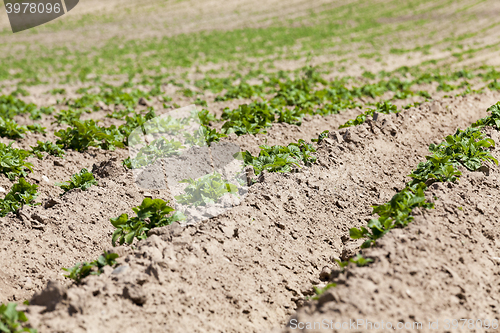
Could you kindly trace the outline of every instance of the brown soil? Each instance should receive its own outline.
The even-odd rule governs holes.
[[[500,216],[499,167],[492,164],[487,172],[468,172],[464,170],[464,175],[458,183],[435,183],[426,194],[428,200],[435,202],[435,209],[415,212],[415,220],[407,228],[394,230],[383,238],[376,247],[365,251],[364,255],[375,260],[369,267],[357,267],[351,264],[345,273],[334,272],[331,281],[337,283],[337,287],[329,289],[319,300],[302,308],[291,318],[290,327],[281,332],[293,332],[298,324],[314,326],[314,322],[321,322],[307,332],[340,332],[344,329],[332,329],[332,322],[339,328],[342,323],[364,319],[354,331],[368,331],[367,321],[373,323],[391,322],[395,328],[398,322],[407,324],[405,332],[415,331],[415,323],[423,323],[423,332],[448,331],[450,320],[457,319],[461,325],[452,331],[495,332],[493,328],[486,330],[476,329],[476,320],[492,322],[499,319],[499,289],[497,281],[499,263],[499,235],[497,223]],[[474,319],[474,325],[463,327],[460,318]],[[486,132],[498,143],[499,135],[496,130],[490,129]],[[493,156],[500,158],[499,150],[493,150]]]
[[[338,115],[307,121],[300,127],[276,125],[267,137],[267,144],[286,144],[299,137],[312,138],[325,129],[330,129],[332,134],[318,146],[318,162],[295,173],[281,174],[266,174],[254,185],[241,205],[213,219],[184,229],[175,225],[155,230],[147,240],[136,243],[135,248],[121,247],[114,249],[121,255],[119,268],[106,270],[103,275],[87,277],[81,286],[70,285],[62,278],[60,268],[72,266],[75,262],[94,259],[105,249],[111,249],[110,238],[112,227],[108,220],[139,204],[143,196],[135,187],[130,174],[120,164],[127,151],[106,152],[92,150],[85,154],[72,153],[65,159],[32,160],[36,167],[31,180],[39,181],[42,204],[55,197],[56,204],[49,208],[44,205],[22,210],[19,216],[10,215],[0,221],[0,248],[2,252],[0,301],[23,300],[38,292],[27,309],[31,324],[42,332],[139,332],[167,331],[172,332],[258,332],[284,326],[292,315],[304,320],[334,315],[324,309],[348,319],[360,313],[387,320],[399,314],[406,320],[412,315],[419,320],[428,320],[451,295],[464,294],[464,300],[453,296],[447,309],[457,309],[456,315],[472,317],[477,313],[469,309],[481,309],[484,318],[491,318],[495,310],[486,303],[487,282],[495,271],[489,259],[477,259],[475,269],[469,268],[476,251],[488,250],[488,256],[495,256],[491,239],[496,197],[494,186],[480,195],[493,195],[480,203],[487,220],[482,220],[476,206],[479,201],[478,187],[470,187],[467,176],[453,189],[442,187],[433,190],[439,198],[433,211],[425,212],[407,229],[392,233],[381,241],[381,246],[367,253],[377,261],[368,268],[349,268],[345,284],[331,290],[323,308],[314,303],[294,312],[312,292],[312,285],[325,285],[320,279],[321,272],[335,268],[334,259],[350,257],[358,250],[359,243],[348,238],[348,228],[362,226],[371,214],[371,205],[385,203],[409,179],[405,176],[426,156],[428,145],[486,115],[485,109],[499,99],[500,95],[490,93],[474,97],[446,99],[391,115],[380,115],[378,122],[369,122],[348,130],[334,130],[346,115]],[[95,163],[99,184],[86,191],[73,191],[59,198],[60,189],[40,179],[45,174],[51,182],[68,180],[70,174]],[[261,140],[248,136],[234,139],[244,149],[255,149]],[[467,231],[470,240],[459,248],[459,256],[445,246],[461,244],[461,230]],[[453,238],[444,232],[451,214],[458,238]],[[445,211],[442,205],[449,202],[464,209],[458,214]],[[484,272],[484,284],[468,283],[465,279],[477,279],[471,272]],[[412,243],[433,252],[431,255],[413,250],[405,252]],[[480,181],[484,184],[494,184],[495,168],[489,176]],[[418,289],[430,279],[436,282],[426,291]],[[449,287],[439,283],[449,275],[453,280]],[[439,273],[444,262],[454,273]],[[457,270],[460,255],[463,259],[464,270]],[[405,243],[392,238],[407,234]],[[10,182],[3,178],[1,185],[8,190]],[[475,223],[470,233],[463,223]],[[167,198],[165,193],[154,192],[153,196]],[[418,245],[417,236],[430,245]],[[398,250],[397,254],[386,258],[385,253]],[[452,289],[452,285],[462,285],[463,291]],[[407,289],[412,297],[398,294]],[[49,279],[54,281],[39,294]],[[433,301],[423,301],[431,292]],[[419,228],[423,233],[419,236],[412,228]],[[475,250],[468,252],[473,240]],[[371,275],[378,278],[368,283]],[[431,244],[426,235],[433,235]]]

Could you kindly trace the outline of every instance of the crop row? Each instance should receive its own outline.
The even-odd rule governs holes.
[[[462,166],[471,171],[475,171],[481,168],[485,162],[491,162],[498,165],[498,161],[492,156],[489,150],[495,147],[495,142],[490,138],[485,137],[480,128],[490,125],[500,131],[500,102],[494,105],[486,110],[492,114],[484,118],[480,119],[464,130],[457,129],[455,134],[447,136],[443,142],[438,145],[433,144],[429,146],[430,155],[426,156],[426,161],[419,163],[409,176],[412,180],[406,184],[405,188],[393,196],[388,203],[378,206],[373,206],[373,215],[378,215],[378,217],[371,219],[366,226],[350,229],[350,237],[355,240],[364,239],[360,249],[365,249],[376,245],[377,241],[392,229],[405,227],[413,220],[412,211],[418,207],[429,209],[434,208],[434,204],[426,200],[425,191],[430,184],[437,182],[457,182],[462,174],[458,167]],[[337,261],[342,271],[351,262],[361,266],[368,264],[374,260],[365,258],[359,252],[355,258],[344,262]],[[329,288],[335,287],[335,283],[330,283],[322,288],[315,288],[316,296],[312,299],[317,299]]]

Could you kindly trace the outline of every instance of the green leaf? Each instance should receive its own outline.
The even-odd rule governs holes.
[[[364,237],[362,231],[356,228],[351,228],[349,232],[351,238],[354,239],[359,239]]]
[[[133,231],[129,232],[129,233],[125,235],[125,242],[130,245],[133,241],[135,235],[135,231]]]
[[[116,246],[116,242],[123,234],[123,230],[121,228],[114,230],[112,237],[112,245],[115,246]]]
[[[127,223],[128,219],[128,214],[124,213],[118,217],[114,218],[110,218],[110,220],[113,226],[117,228],[118,228],[123,225]]]

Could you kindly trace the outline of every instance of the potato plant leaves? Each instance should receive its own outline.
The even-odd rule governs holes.
[[[24,178],[20,178],[19,182],[13,185],[11,191],[7,193],[4,199],[0,199],[0,216],[2,217],[6,216],[10,212],[14,212],[21,208],[24,205],[29,205],[38,195],[37,191],[38,185],[34,184],[29,184]]]
[[[78,263],[74,266],[70,268],[61,268],[65,271],[69,273],[64,276],[73,280],[77,283],[80,283],[82,279],[90,275],[100,275],[103,271],[103,267],[108,266],[114,267],[117,263],[116,264],[116,260],[119,256],[115,253],[105,252],[97,258],[98,259],[89,263],[85,262],[81,263]]]
[[[237,186],[225,181],[220,173],[214,173],[212,174],[207,174],[195,180],[191,178],[180,181],[180,183],[185,183],[190,184],[184,189],[184,193],[174,197],[178,203],[194,206],[203,206],[209,204],[214,203],[225,194],[236,194],[238,190]]]
[[[60,187],[65,191],[62,195],[69,191],[73,189],[78,188],[82,190],[86,190],[93,185],[98,185],[98,183],[95,179],[93,174],[85,168],[82,168],[80,172],[72,175],[70,180],[68,182],[60,183],[56,183],[55,185]]]
[[[155,199],[145,198],[140,205],[132,209],[138,215],[129,219],[128,214],[122,214],[115,218],[111,218],[110,220],[112,224],[116,229],[112,236],[112,243],[115,247],[117,240],[121,246],[124,243],[130,244],[133,242],[134,238],[141,239],[147,238],[147,232],[153,228],[169,225],[177,221],[184,220],[184,216],[181,212],[176,212],[172,215],[167,215],[175,210],[169,206],[168,207],[166,202],[161,199]]]
[[[24,312],[16,310],[17,304],[15,303],[10,303],[6,304],[0,304],[0,332],[5,333],[17,333],[22,332],[37,333],[37,330],[32,328],[27,327],[23,327],[28,321],[28,319],[24,313]]]

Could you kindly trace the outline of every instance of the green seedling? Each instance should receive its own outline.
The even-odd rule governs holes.
[[[247,151],[235,154],[234,157],[243,160],[245,166],[252,165],[256,176],[259,175],[263,170],[267,170],[269,172],[290,172],[294,166],[299,168],[301,163],[308,166],[316,161],[316,158],[310,154],[316,151],[312,144],[307,144],[304,140],[300,139],[297,143],[292,143],[285,147],[277,145],[272,147],[264,145],[260,146],[261,151],[257,157],[253,156]]]
[[[208,105],[206,101],[199,98],[196,98],[196,100],[194,102],[195,105],[199,105],[204,107],[208,107]]]
[[[95,179],[93,174],[85,168],[82,168],[80,172],[72,175],[70,181],[62,183],[56,183],[55,185],[59,187],[64,190],[63,196],[67,192],[73,189],[78,188],[82,190],[86,190],[93,185],[98,185],[98,183]]]
[[[147,114],[143,115],[139,113],[136,113],[131,116],[126,116],[125,121],[127,122],[119,127],[119,131],[124,137],[124,142],[126,146],[128,143],[128,138],[135,129],[139,127],[141,128],[143,134],[146,134],[146,131],[143,125],[150,120],[156,118],[155,110],[150,109]]]
[[[20,178],[18,182],[13,185],[11,190],[0,202],[0,216],[4,217],[10,212],[15,212],[25,205],[31,205],[33,201],[38,195],[37,191],[38,185],[34,184],[29,184],[24,178]]]
[[[216,117],[206,109],[203,109],[197,113],[197,116],[201,124],[207,126],[211,121],[213,122],[217,121]]]
[[[103,271],[103,267],[108,266],[115,267],[117,264],[116,259],[120,256],[115,253],[104,252],[103,254],[99,256],[97,260],[89,263],[85,262],[81,263],[78,263],[74,266],[70,268],[63,268],[61,269],[69,273],[64,277],[74,280],[77,284],[81,282],[84,278],[90,275],[100,275]]]
[[[29,92],[24,89],[20,87],[18,87],[9,95],[16,97],[20,95],[23,96],[29,96],[30,94]]]
[[[0,136],[2,137],[6,137],[11,139],[15,139],[22,138],[25,136],[22,134],[26,133],[27,129],[25,126],[18,125],[14,120],[10,119],[5,119],[0,117]]]
[[[61,94],[62,95],[66,94],[66,90],[62,88],[55,88],[49,91],[49,93],[53,95]]]
[[[347,267],[349,263],[353,263],[357,265],[358,267],[362,267],[367,265],[372,262],[373,262],[373,259],[369,258],[365,258],[359,253],[358,253],[355,258],[350,258],[349,260],[345,261],[335,260],[338,264],[342,270],[344,270],[346,266]]]
[[[316,142],[319,143],[323,140],[329,136],[329,130],[327,130],[323,131],[323,132],[319,134],[317,139],[311,139],[312,142]]]
[[[228,78],[210,78],[208,77],[203,79],[195,81],[195,86],[200,89],[205,90],[209,90],[213,92],[214,93],[219,93],[223,90],[225,89],[229,89],[232,85],[232,80]]]
[[[203,125],[198,128],[194,134],[184,133],[185,143],[189,145],[196,146],[204,146],[209,145],[213,142],[219,142],[221,138],[228,137],[223,133],[218,132],[216,130]]]
[[[355,119],[349,120],[344,124],[339,126],[339,129],[354,126],[359,125],[365,122],[367,116],[373,116],[375,112],[378,113],[386,114],[393,113],[397,113],[399,112],[396,106],[389,102],[385,101],[381,102],[378,102],[375,109],[370,109],[362,114],[356,117]]]
[[[263,87],[258,85],[250,85],[244,81],[237,86],[232,86],[228,88],[228,90],[224,96],[220,96],[216,97],[215,101],[225,101],[233,99],[249,99],[254,97],[258,97],[262,96],[263,92]]]
[[[159,137],[161,138],[156,139],[149,144],[141,148],[135,157],[130,159],[130,165],[135,169],[154,164],[158,160],[169,157],[173,156],[177,156],[181,154],[181,149],[187,148],[181,144],[182,143],[173,139],[169,140],[163,137]]]
[[[72,149],[76,151],[82,152],[86,150],[90,147],[99,147],[106,150],[112,150],[117,147],[122,148],[124,147],[124,135],[113,125],[107,128],[98,126],[94,120],[87,120],[85,121],[75,120],[71,122],[71,126],[64,130],[60,130],[54,133],[59,138],[56,143],[66,149]]]
[[[336,284],[334,283],[330,283],[325,286],[326,287],[320,288],[313,286],[313,291],[314,289],[315,296],[311,297],[312,300],[318,300],[328,289],[336,287]]]
[[[178,203],[192,206],[203,206],[215,203],[220,198],[226,194],[237,194],[238,190],[237,186],[227,182],[222,179],[222,175],[218,173],[214,173],[205,175],[195,180],[193,179],[185,179],[179,182],[189,184],[184,190],[184,194],[175,196],[175,198]]]
[[[43,142],[39,140],[37,142],[37,146],[31,146],[32,150],[31,151],[32,154],[36,155],[39,159],[43,159],[43,152],[48,153],[46,154],[54,156],[59,157],[64,157],[65,153],[65,152],[60,146],[49,141]]]
[[[493,126],[498,130],[500,130],[500,102],[497,102],[497,103],[493,105],[487,109],[487,112],[492,112],[490,113],[492,114],[485,118],[483,118],[474,123],[472,126],[475,127],[489,126]]]
[[[496,145],[493,140],[484,136],[478,128],[470,127],[465,130],[458,129],[454,135],[447,136],[445,141],[439,145],[431,144],[429,148],[432,155],[426,156],[427,161],[419,163],[416,169],[409,176],[414,179],[413,183],[421,182],[438,181],[440,182],[449,181],[455,182],[462,173],[456,169],[460,164],[472,171],[479,169],[482,165],[483,161],[491,161],[498,165],[498,162],[487,149]]]
[[[41,126],[40,124],[36,123],[35,124],[27,125],[26,127],[28,131],[35,133],[45,134],[46,132],[46,128]]]
[[[266,128],[270,127],[275,120],[275,116],[278,112],[272,105],[266,102],[252,102],[254,103],[240,105],[237,109],[231,110],[227,107],[222,114],[222,119],[226,121],[222,128],[222,133],[227,134],[234,133],[238,135],[251,134],[266,133]]]
[[[28,104],[12,95],[0,95],[0,115],[5,118],[9,118],[10,119],[17,115],[28,113],[36,109],[36,105],[32,104]]]
[[[17,333],[24,332],[33,333],[37,333],[36,329],[26,327],[22,327],[29,321],[24,312],[16,310],[17,304],[15,303],[10,303],[6,304],[0,304],[0,332],[5,333]]]
[[[52,107],[40,107],[39,109],[35,109],[31,111],[30,112],[30,119],[34,120],[38,120],[42,119],[42,114],[49,115],[51,114],[56,110]]]
[[[367,227],[355,228],[350,228],[350,235],[352,239],[359,239],[366,238],[367,240],[362,244],[361,248],[367,248],[376,243],[376,240],[380,238],[392,229],[404,227],[413,220],[411,213],[414,208],[421,207],[430,209],[434,207],[433,203],[428,203],[425,198],[424,192],[427,187],[423,182],[412,186],[408,186],[400,192],[393,196],[389,202],[383,205],[373,207],[373,214],[377,214],[379,217],[369,221]]]
[[[161,199],[155,199],[145,198],[142,202],[140,206],[132,208],[137,216],[129,219],[128,214],[122,214],[118,217],[109,219],[116,229],[112,236],[112,243],[115,247],[117,240],[120,245],[125,243],[132,244],[134,238],[141,239],[147,238],[147,232],[152,229],[172,224],[173,222],[180,221],[185,219],[184,215],[180,212],[176,212],[171,215],[169,214],[175,211],[172,207],[168,206],[166,202]]]
[[[57,114],[53,117],[56,119],[54,123],[61,124],[65,123],[66,124],[70,124],[74,121],[79,120],[83,111],[81,110],[70,109],[66,110],[62,110]]]
[[[25,177],[27,174],[27,170],[32,171],[32,164],[24,160],[32,154],[29,151],[22,149],[11,148],[13,142],[9,143],[9,145],[0,142],[0,172],[6,175],[10,180],[14,180],[16,176],[17,177]]]

